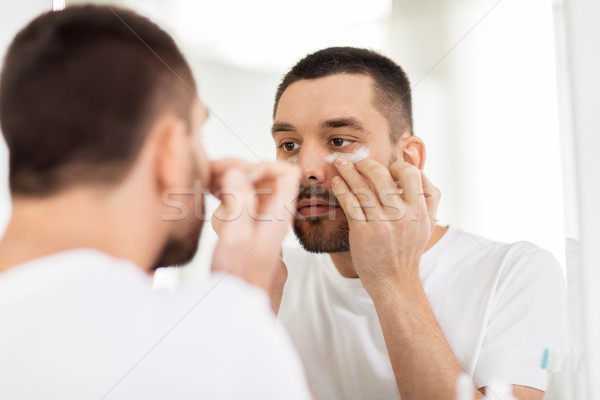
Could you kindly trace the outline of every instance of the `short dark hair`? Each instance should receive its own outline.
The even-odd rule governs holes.
[[[145,134],[160,112],[172,111],[189,123],[196,86],[189,66],[172,38],[153,22],[131,11],[110,6],[85,5],[69,7],[62,11],[45,13],[36,18],[18,33],[7,51],[0,80],[0,125],[9,150],[9,181],[12,195],[44,197],[79,183],[116,183],[123,179],[135,161],[145,140]]]
[[[404,70],[392,60],[372,50],[349,47],[331,47],[308,55],[302,59],[285,75],[276,92],[273,119],[275,116],[279,101],[285,90],[295,82],[306,79],[316,79],[342,73],[366,75],[371,77],[374,82],[374,104],[382,113],[389,122],[391,140],[394,142],[406,133],[413,134],[412,106],[410,82]]]

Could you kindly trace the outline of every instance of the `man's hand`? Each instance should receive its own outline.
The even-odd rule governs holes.
[[[344,157],[339,157],[335,163],[342,178],[333,178],[332,189],[346,214],[350,230],[350,245],[352,261],[358,275],[368,291],[379,289],[382,283],[387,285],[420,284],[418,269],[421,256],[436,225],[435,216],[440,193],[417,168],[403,161],[397,161],[388,168],[372,159],[365,159],[354,165]]]
[[[289,197],[289,193],[296,194],[299,186],[300,172],[295,166],[285,163],[268,163],[252,164],[242,161],[229,159],[212,162],[213,175],[211,192],[222,201],[211,220],[219,238],[213,258],[212,269],[237,275],[249,282],[262,288],[270,294],[272,290],[273,283],[280,274],[281,262],[280,258],[281,244],[290,225],[295,207],[295,196]]]
[[[332,188],[347,216],[350,232],[350,248],[353,265],[373,301],[378,316],[401,399],[429,399],[452,398],[455,392],[456,379],[461,372],[461,368],[449,346],[430,306],[419,277],[419,262],[435,227],[435,215],[440,193],[416,167],[402,161],[397,161],[388,168],[372,160],[366,159],[354,165],[339,157],[335,163],[343,179],[333,179]]]

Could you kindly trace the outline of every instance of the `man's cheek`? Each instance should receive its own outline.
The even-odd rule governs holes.
[[[290,156],[288,157],[282,154],[277,154],[276,156],[276,160],[279,161],[287,162],[293,164],[297,164],[298,162],[298,157],[296,156]]]

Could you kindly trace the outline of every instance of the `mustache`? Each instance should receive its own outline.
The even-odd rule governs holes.
[[[299,193],[297,197],[297,201],[313,198],[320,199],[324,200],[336,206],[340,206],[340,205],[334,193],[329,190],[313,184],[314,185],[308,185],[300,186]]]

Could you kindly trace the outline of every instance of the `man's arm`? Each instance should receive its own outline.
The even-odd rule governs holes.
[[[395,285],[386,285],[381,288],[372,288],[370,293],[375,305],[401,397],[405,399],[429,399],[452,398],[455,392],[457,378],[462,371],[432,311],[422,287],[408,282]],[[476,398],[483,397],[480,392]]]
[[[333,190],[347,215],[350,228],[350,243],[352,262],[365,288],[373,300],[379,319],[399,391],[403,399],[429,399],[454,398],[457,379],[462,370],[445,337],[431,308],[421,283],[418,271],[420,259],[435,225],[434,215],[439,197],[439,192],[418,169],[408,163],[397,161],[388,169],[375,161],[367,159],[355,164],[335,162],[343,179],[333,181]],[[540,391],[520,386],[514,393],[522,400],[539,398]],[[483,398],[482,394],[473,387],[475,398]]]
[[[287,274],[279,249],[293,217],[291,213],[280,214],[280,210],[285,209],[281,190],[286,187],[297,188],[299,181],[299,171],[296,167],[282,163],[263,163],[254,165],[238,160],[230,159],[213,162],[213,175],[211,191],[222,201],[211,220],[219,238],[213,257],[212,270],[234,275],[272,295],[273,283],[283,280],[281,291]],[[232,368],[232,376],[238,376],[235,386],[244,391],[247,398],[275,399],[312,399],[307,385],[301,361],[283,328],[276,324],[274,317],[263,301],[262,307],[250,303],[238,306],[247,308],[237,322],[243,329],[243,334],[235,335],[236,339],[245,340]]]
[[[283,295],[284,286],[287,280],[288,273],[287,268],[283,261],[282,257],[280,255],[279,266],[277,272],[276,272],[272,283],[270,288],[269,295],[271,302],[271,306],[276,316],[279,310]]]

